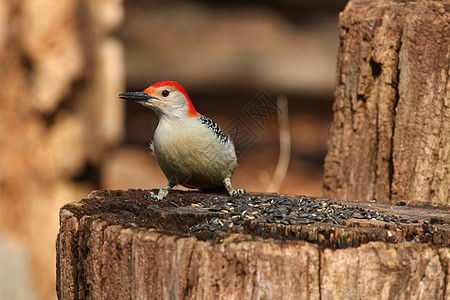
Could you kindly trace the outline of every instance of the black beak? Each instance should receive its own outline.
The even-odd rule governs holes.
[[[148,95],[146,92],[129,92],[125,93],[119,94],[119,98],[127,100],[129,100],[141,102],[148,102],[152,99],[155,99],[156,97]]]

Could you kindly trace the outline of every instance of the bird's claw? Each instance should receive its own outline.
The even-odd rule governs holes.
[[[241,197],[246,193],[245,189],[236,189],[238,190],[233,190],[230,192],[230,196],[236,198]]]
[[[168,191],[164,189],[160,189],[158,193],[159,194],[155,194],[152,192],[150,192],[149,198],[151,198],[155,200],[160,201],[162,200],[167,196],[168,192]]]

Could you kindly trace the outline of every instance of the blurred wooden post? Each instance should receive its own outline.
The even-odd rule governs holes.
[[[450,203],[450,86],[449,82],[450,48],[450,5],[444,1],[384,1],[352,0],[341,14],[339,23],[340,39],[334,109],[334,119],[329,133],[328,152],[325,161],[324,196],[339,199],[386,202],[394,202],[403,199],[427,201],[438,203]]]
[[[15,269],[32,282],[32,289],[37,299],[55,299],[54,239],[58,230],[57,211],[64,203],[77,201],[95,185],[97,174],[104,167],[106,154],[122,142],[125,104],[116,97],[125,87],[125,68],[122,42],[117,36],[124,14],[123,1],[85,0],[67,0],[63,1],[43,0],[33,1],[0,1],[0,237],[22,244],[29,259],[23,261],[25,267]],[[13,277],[3,280],[8,274],[7,268],[0,263],[1,274],[0,285],[13,292],[18,290],[7,284]],[[11,298],[0,290],[0,299]],[[3,252],[2,259],[9,259]]]

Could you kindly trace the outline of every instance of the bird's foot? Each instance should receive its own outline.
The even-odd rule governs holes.
[[[148,197],[159,201],[164,199],[168,194],[170,189],[172,189],[176,184],[172,181],[169,180],[168,185],[164,188],[159,189],[159,191],[157,195],[152,192],[151,191]]]
[[[231,190],[229,193],[230,196],[236,198],[241,197],[246,193],[245,189],[239,189],[235,190]]]
[[[224,179],[224,185],[228,191],[230,196],[235,198],[242,197],[242,195],[246,193],[247,192],[243,189],[236,189],[238,190],[233,189],[232,185],[231,184],[231,177],[228,177]]]
[[[151,198],[155,200],[157,200],[159,201],[164,199],[168,194],[168,190],[164,189],[160,189],[158,193],[159,194],[155,194],[152,192],[150,192],[149,198]]]

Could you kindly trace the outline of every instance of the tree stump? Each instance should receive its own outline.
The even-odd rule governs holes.
[[[413,298],[418,299],[448,299],[450,292],[449,270],[450,250],[450,215],[447,207],[415,206],[411,203],[398,203],[405,206],[392,206],[375,203],[352,203],[274,194],[252,194],[236,201],[225,195],[172,191],[164,201],[156,202],[147,198],[149,191],[130,190],[126,191],[96,191],[82,201],[65,205],[60,212],[60,230],[57,241],[57,291],[59,299],[340,299],[348,298],[361,299]],[[352,212],[350,219],[341,218],[335,223],[327,223],[326,219],[319,220],[316,216],[325,216],[330,209],[341,213]],[[227,229],[214,227],[227,217],[237,225]],[[283,225],[285,219],[293,223],[307,218],[318,221],[302,225]],[[293,203],[301,203],[301,209],[286,214],[286,208],[292,207]],[[292,216],[301,210],[302,217],[296,219]],[[273,218],[275,223],[261,222]]]
[[[327,155],[325,160],[324,195],[333,198],[364,201],[373,200],[393,203],[402,199],[420,200],[438,203],[450,203],[450,55],[450,6],[448,1],[381,1],[351,0],[341,14],[339,23],[340,35],[333,122],[330,130]]]

